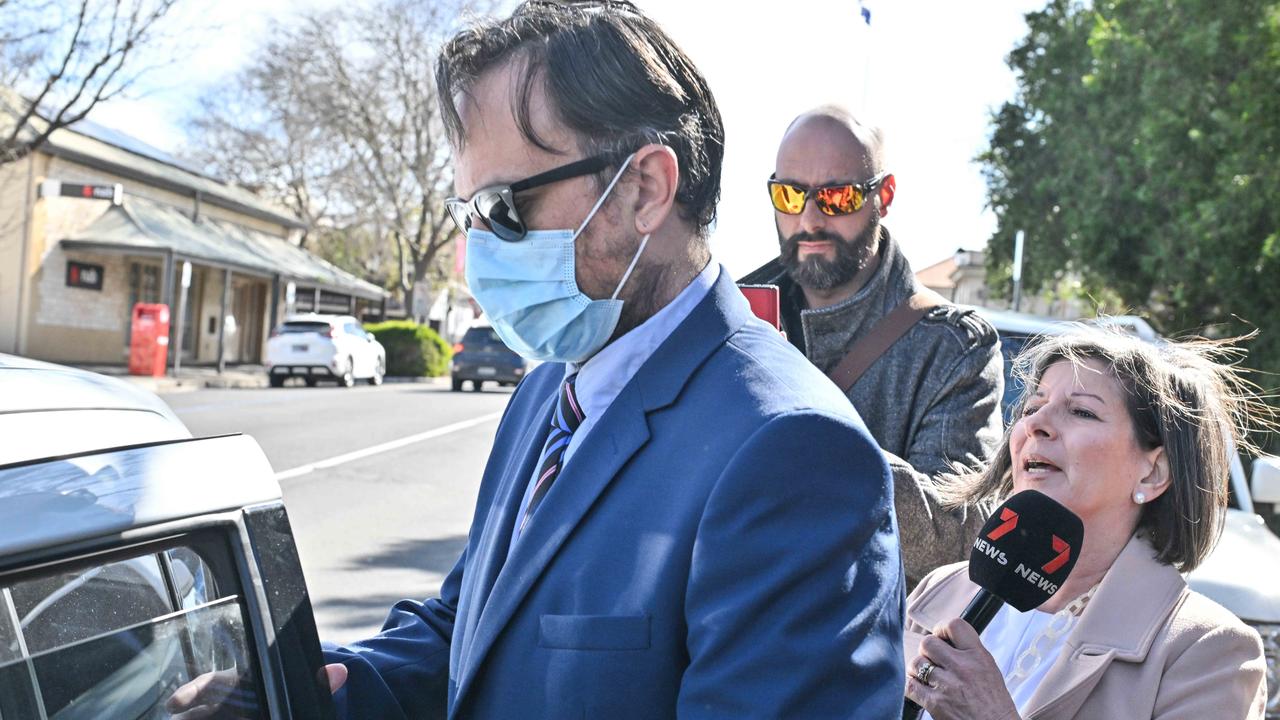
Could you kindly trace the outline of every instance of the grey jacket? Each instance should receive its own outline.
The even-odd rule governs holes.
[[[875,439],[886,452],[895,480],[895,502],[909,588],[936,567],[968,558],[969,546],[986,518],[981,511],[944,510],[938,501],[937,486],[955,466],[978,467],[991,458],[1002,434],[1000,402],[1003,388],[1003,363],[995,330],[978,315],[951,304],[933,309],[872,364],[847,394]],[[829,372],[853,345],[880,319],[917,290],[916,279],[905,257],[883,227],[879,267],[869,283],[850,299],[830,307],[807,310],[804,295],[776,260],[745,277],[741,282],[776,284],[781,289],[783,325],[789,339],[819,368]]]

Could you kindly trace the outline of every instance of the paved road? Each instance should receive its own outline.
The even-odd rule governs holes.
[[[512,391],[491,389],[481,393],[452,393],[447,387],[422,384],[388,384],[381,387],[208,390],[162,396],[196,436],[242,431],[258,440],[279,476],[323,640],[345,642],[376,632],[391,605],[401,597],[434,597],[465,543],[480,478],[497,423]]]

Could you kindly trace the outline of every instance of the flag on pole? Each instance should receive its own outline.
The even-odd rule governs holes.
[[[866,6],[864,0],[859,0],[860,14],[866,25],[870,27],[871,21],[871,11]]]

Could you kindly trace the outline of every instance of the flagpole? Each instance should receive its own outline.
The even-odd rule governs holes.
[[[862,87],[862,104],[859,114],[865,117],[869,114],[869,94],[870,68],[873,55],[872,49],[873,37],[870,29],[871,17],[870,11],[866,6],[865,0],[859,0],[859,19],[863,21],[865,42],[864,43],[864,73]]]

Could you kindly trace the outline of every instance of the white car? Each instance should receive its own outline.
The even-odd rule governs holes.
[[[385,349],[371,334],[366,332],[359,321],[351,316],[311,314],[290,315],[273,333],[267,344],[267,370],[271,387],[282,387],[288,377],[302,377],[307,386],[314,386],[319,379],[336,380],[340,386],[351,387],[358,380],[365,380],[372,385],[382,384],[386,363]]]

